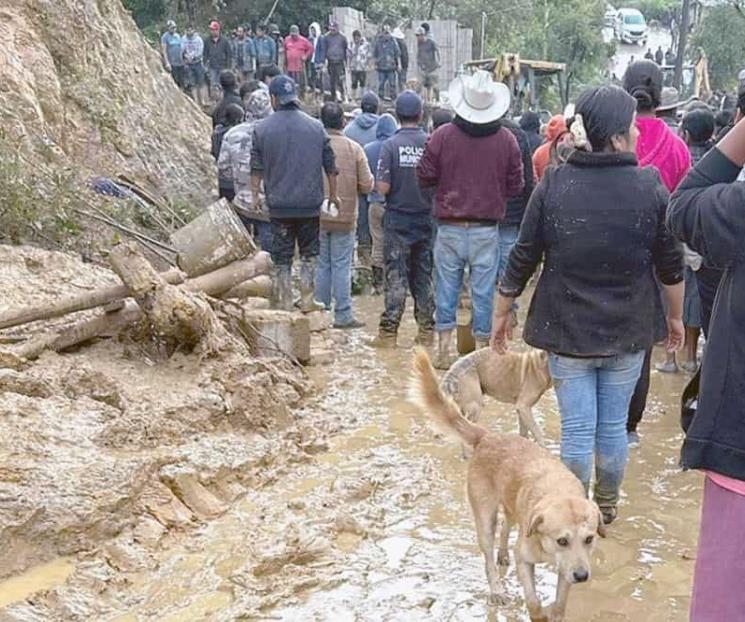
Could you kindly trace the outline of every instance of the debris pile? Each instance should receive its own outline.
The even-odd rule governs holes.
[[[0,426],[0,497],[7,500],[0,509],[0,579],[56,556],[110,548],[116,564],[127,566],[127,555],[115,545],[124,535],[153,546],[164,534],[219,516],[246,491],[276,477],[272,472],[288,462],[305,460],[324,443],[303,433],[293,410],[311,390],[311,384],[298,362],[311,363],[311,326],[327,327],[327,317],[263,310],[252,294],[266,295],[271,286],[269,257],[259,252],[193,277],[174,270],[158,274],[134,241],[116,245],[109,256],[113,272],[66,255],[22,247],[0,247],[0,285],[6,295],[0,317]],[[326,347],[330,347],[328,337],[316,336]]]

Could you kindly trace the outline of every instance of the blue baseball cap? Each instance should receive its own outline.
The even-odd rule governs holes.
[[[294,80],[288,76],[284,75],[279,75],[273,78],[269,86],[269,94],[276,97],[280,105],[285,105],[298,101],[297,86]]]
[[[423,107],[423,103],[421,98],[418,94],[411,90],[405,90],[396,98],[395,105],[395,109],[397,116],[407,118],[413,118],[422,114]]]

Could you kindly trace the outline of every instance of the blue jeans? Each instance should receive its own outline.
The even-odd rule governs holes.
[[[381,99],[385,98],[385,87],[387,82],[389,85],[391,99],[395,99],[396,95],[397,72],[394,70],[386,70],[384,71],[378,70],[378,94]]]
[[[315,298],[331,310],[332,297],[334,299],[335,324],[348,324],[354,319],[352,308],[351,283],[355,236],[353,231],[346,232],[321,230],[319,235],[320,249],[317,268],[315,286]]]
[[[562,421],[561,440],[561,460],[578,478],[588,491],[591,478],[594,452],[596,477],[594,499],[602,507],[613,507],[617,504],[628,455],[626,424],[630,401],[642,368],[645,351],[600,358],[573,358],[551,353],[549,360],[550,373],[553,378]]]
[[[517,240],[519,233],[519,226],[511,225],[499,225],[499,254],[498,277],[498,281],[502,281],[505,274],[508,262],[509,256]]]
[[[491,331],[498,262],[499,230],[498,226],[464,227],[442,224],[438,226],[434,250],[436,282],[435,286],[436,303],[435,330],[439,332],[456,329],[456,313],[463,284],[464,268],[469,265],[470,282],[473,311],[473,333],[476,338],[484,339],[490,337]]]

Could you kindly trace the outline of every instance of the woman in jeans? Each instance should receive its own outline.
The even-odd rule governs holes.
[[[702,368],[697,412],[688,429],[681,456],[683,467],[702,470],[706,473],[701,523],[690,612],[690,622],[742,620],[745,613],[745,591],[742,584],[745,571],[745,413],[743,406],[745,383],[745,184],[736,181],[745,163],[745,121],[740,121],[713,150],[698,163],[672,197],[668,217],[672,231],[710,264],[725,269],[716,296]]]
[[[654,302],[656,295],[655,270],[668,299],[667,348],[674,351],[682,346],[683,261],[681,251],[664,225],[668,194],[655,169],[639,169],[635,151],[637,132],[635,120],[636,101],[617,86],[605,86],[588,90],[579,98],[571,131],[575,147],[565,164],[548,170],[532,196],[500,287],[492,334],[492,347],[504,353],[512,328],[508,313],[513,300],[520,295],[541,261],[545,263],[528,314],[524,335],[526,343],[550,352],[549,362],[562,419],[561,458],[589,491],[594,455],[595,477],[594,496],[607,524],[614,520],[628,453],[626,421],[630,399],[641,371],[645,351],[665,335],[655,328],[665,325]]]

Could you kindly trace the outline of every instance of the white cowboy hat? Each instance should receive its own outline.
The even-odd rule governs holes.
[[[509,109],[511,98],[509,88],[501,82],[495,82],[489,72],[483,70],[479,70],[470,76],[460,76],[451,82],[448,91],[448,101],[458,116],[469,122],[476,124],[486,124],[502,118]]]

